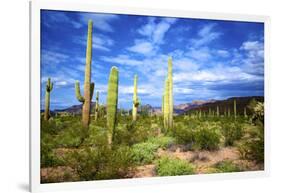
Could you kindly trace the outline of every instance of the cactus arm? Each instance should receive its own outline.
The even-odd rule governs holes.
[[[75,91],[77,100],[83,103],[85,102],[83,101],[85,101],[83,96],[81,94],[80,89],[80,85],[79,81],[76,81],[75,86]]]
[[[94,93],[94,91],[95,84],[93,81],[90,85],[90,97],[91,101]]]

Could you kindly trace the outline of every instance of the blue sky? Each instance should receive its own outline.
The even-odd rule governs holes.
[[[161,106],[161,101],[163,90],[164,80],[167,73],[168,57],[172,55],[173,61],[174,101],[175,105],[190,102],[194,100],[221,99],[236,96],[243,96],[264,95],[264,27],[263,23],[176,18],[139,16],[131,15],[101,14],[78,12],[53,11],[43,10],[41,14],[41,90],[42,96],[41,103],[43,108],[46,79],[50,76],[55,85],[51,95],[51,109],[58,109],[80,104],[75,97],[74,83],[78,79],[83,86],[85,62],[87,26],[88,19],[93,19],[93,44],[92,67],[92,80],[95,84],[95,92],[99,90],[101,103],[106,104],[107,86],[111,66],[117,66],[119,70],[119,107],[126,108],[132,108],[133,80],[134,74],[138,74],[138,94],[142,104],[149,104],[153,106]]]

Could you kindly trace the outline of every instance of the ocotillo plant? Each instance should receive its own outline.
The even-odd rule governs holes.
[[[236,112],[236,101],[235,98],[233,104],[234,108],[233,106],[234,110],[234,117],[236,120],[236,115],[237,117]]]
[[[117,118],[117,114],[118,96],[118,89],[119,75],[118,68],[116,67],[112,67],[110,73],[108,85],[107,102],[107,127],[108,131],[107,132],[108,142],[109,146],[111,146],[113,138],[116,125]]]
[[[134,87],[133,100],[133,104],[132,113],[133,121],[136,121],[137,117],[137,110],[140,103],[139,104],[139,100],[137,94],[137,80],[138,78],[136,74],[134,77]]]
[[[94,83],[91,83],[91,70],[92,50],[92,29],[93,23],[90,19],[88,22],[87,47],[86,52],[85,78],[84,76],[84,96],[81,95],[80,89],[80,85],[79,81],[76,81],[75,88],[76,92],[76,96],[79,101],[83,103],[82,112],[82,123],[84,127],[88,127],[90,122],[91,102],[92,97],[94,92]]]
[[[51,79],[49,77],[46,85],[45,100],[45,107],[44,118],[46,121],[49,120],[50,116],[50,92],[52,91],[53,87],[53,83],[51,83]]]
[[[216,114],[218,118],[220,115],[219,106],[217,106],[217,107],[216,111],[217,109]]]
[[[97,121],[99,114],[99,92],[97,92],[96,95],[95,111],[95,121]]]

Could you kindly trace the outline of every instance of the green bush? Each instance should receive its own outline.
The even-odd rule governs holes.
[[[157,175],[162,176],[170,176],[183,175],[187,175],[194,174],[194,167],[189,163],[185,161],[178,159],[171,158],[167,157],[162,157],[162,158],[156,161],[156,169]]]
[[[167,148],[174,143],[175,139],[171,137],[162,136],[160,137],[149,138],[146,142],[136,144],[132,146],[132,153],[134,162],[139,165],[144,164],[148,164],[152,162],[155,159],[155,155],[159,147],[160,148],[166,149]]]
[[[158,146],[158,148],[166,149],[167,148],[173,144],[175,143],[175,139],[173,137],[163,136],[159,136],[161,137],[157,137],[149,138],[147,142],[148,142],[152,143]]]
[[[58,148],[59,147],[77,147],[81,145],[84,140],[88,135],[88,129],[82,126],[80,122],[76,122],[78,123],[69,124],[67,128],[61,131],[57,136],[55,140],[56,140]]]
[[[220,145],[220,141],[221,135],[218,129],[210,127],[211,128],[205,127],[201,128],[199,128],[195,133],[195,143],[194,145],[196,148],[208,150],[213,150],[218,149],[219,145]]]
[[[243,134],[243,130],[241,124],[240,124],[236,122],[222,122],[222,133],[225,139],[224,143],[226,147],[227,146],[232,146],[235,141],[241,139],[241,138]]]
[[[126,177],[128,173],[133,167],[132,158],[130,150],[128,147],[120,146],[111,149],[106,146],[102,146],[98,148],[87,148],[73,152],[69,153],[67,160],[68,164],[79,174],[80,180],[84,180],[86,181],[91,180],[114,179],[122,178]]]
[[[152,162],[155,158],[155,153],[157,150],[159,146],[156,144],[149,142],[144,142],[142,143],[136,144],[132,146],[132,157],[134,162],[139,165],[143,164],[147,164]]]
[[[216,172],[224,173],[233,172],[237,172],[241,171],[239,167],[235,164],[230,161],[220,161],[222,162],[217,162],[219,163],[215,164]]]
[[[241,157],[245,159],[254,160],[257,162],[262,163],[264,162],[264,104],[260,102],[257,102],[253,100],[250,104],[249,107],[253,114],[251,119],[253,127],[249,127],[248,135],[241,143],[238,147]]]
[[[194,140],[194,131],[195,125],[186,124],[186,125],[183,123],[176,123],[174,129],[174,135],[178,143],[183,144],[188,144],[193,142]]]

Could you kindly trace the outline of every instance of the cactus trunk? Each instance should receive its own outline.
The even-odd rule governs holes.
[[[118,87],[119,75],[118,68],[116,67],[112,67],[111,70],[109,78],[108,86],[107,101],[107,126],[108,132],[107,130],[108,144],[111,146],[113,139],[115,128],[116,127],[117,115],[118,96]]]
[[[218,118],[220,115],[219,106],[217,106],[217,111],[216,114]]]
[[[133,121],[136,121],[137,117],[137,112],[139,104],[139,100],[137,94],[137,82],[138,78],[136,74],[134,77],[134,87],[133,100],[133,104],[132,113]]]
[[[234,104],[233,102],[234,108],[233,106],[234,110],[234,118],[236,119],[237,114],[235,113],[237,113],[236,110],[236,100],[234,98]]]
[[[166,131],[167,131],[167,130],[169,126],[169,110],[170,112],[169,107],[170,109],[169,102],[169,81],[166,77],[165,85],[164,94],[164,127]]]
[[[95,110],[95,121],[97,121],[99,114],[99,92],[97,92],[96,97]]]
[[[169,106],[170,104],[169,111],[169,128],[172,129],[173,127],[173,86],[172,69],[172,59],[173,58],[169,57],[168,62],[168,71],[169,87]]]
[[[79,101],[83,103],[82,112],[82,123],[84,127],[88,127],[90,122],[91,102],[92,97],[94,92],[94,83],[91,83],[91,70],[92,50],[92,29],[93,24],[91,20],[89,20],[88,23],[88,31],[87,40],[86,59],[85,71],[84,84],[84,96],[81,96],[80,87],[79,82],[77,81],[75,86],[76,90],[76,96]]]
[[[44,118],[46,121],[49,120],[50,116],[50,92],[52,91],[53,87],[53,83],[51,83],[51,79],[49,77],[46,85],[45,100],[45,107]]]
[[[247,111],[245,106],[244,109],[244,117],[247,118]]]

